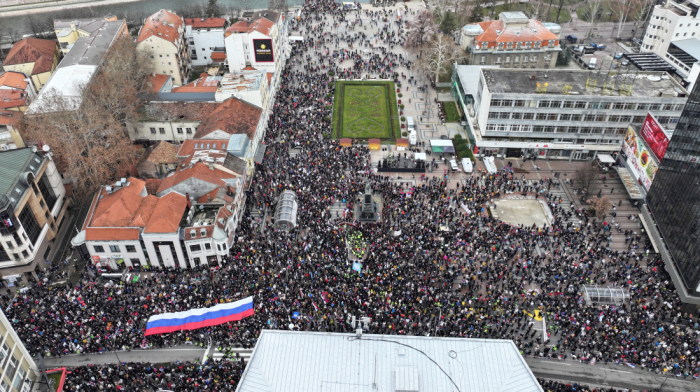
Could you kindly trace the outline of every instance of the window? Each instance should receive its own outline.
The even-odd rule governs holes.
[[[183,128],[178,128],[176,129],[178,134],[183,134]]]
[[[523,113],[523,120],[532,120],[534,115],[533,113]]]
[[[560,121],[570,121],[571,119],[571,114],[561,114],[560,117]]]
[[[504,48],[504,43],[498,43],[498,49],[501,50]]]
[[[136,251],[136,249],[134,245],[126,245],[126,252],[131,253],[135,253]]]
[[[508,43],[507,45],[507,49],[512,49],[513,47],[513,43]]]
[[[195,245],[191,245],[190,248],[191,252],[200,252],[201,250],[201,245],[197,244],[193,244]]]
[[[514,106],[517,107],[524,107],[525,105],[525,101],[523,100],[515,100],[514,102]]]
[[[24,250],[20,253],[22,253],[23,258],[27,258],[29,254],[28,253],[26,250]]]
[[[14,356],[10,356],[9,364],[5,375],[10,379],[12,379],[15,375],[15,373],[19,364],[19,362]]]
[[[140,260],[137,258],[131,258],[130,261],[132,264],[133,265],[140,264]]]
[[[187,134],[191,134],[192,132],[192,128],[186,128],[186,132]]]
[[[22,211],[19,216],[19,219],[25,231],[29,237],[29,239],[32,244],[36,242],[41,232],[41,228],[38,223],[30,208],[26,207]]]
[[[520,56],[514,56],[514,61],[513,59],[514,64],[518,64],[519,62]]]
[[[13,383],[13,387],[18,390],[20,386],[26,375],[26,371],[21,367],[19,367],[17,373],[17,374]]]
[[[212,248],[211,249],[211,244],[209,243],[205,243],[205,249],[207,250],[211,250]]]
[[[481,56],[480,64],[485,64],[485,60],[486,58],[485,56]]]
[[[156,128],[152,127],[150,129],[150,133],[152,134],[156,134]]]
[[[535,48],[540,48],[541,42],[537,41],[539,42],[535,42]]]
[[[165,134],[165,128],[161,127],[159,129],[159,133],[161,134]]]
[[[103,246],[98,245],[94,245],[96,246],[93,246],[95,254],[96,253],[104,253],[104,250]]]
[[[531,58],[531,62],[537,62],[538,58],[538,56],[537,55],[533,55]]]
[[[586,108],[586,106],[587,102],[583,101],[576,101],[575,104],[575,108],[579,109],[580,108]]]
[[[538,113],[536,117],[536,120],[546,120],[548,115],[545,113]]]
[[[512,113],[512,119],[517,120],[523,119],[522,118],[522,113],[519,113],[515,112],[517,113]]]
[[[120,248],[119,245],[109,245],[110,251],[113,252],[120,252]]]
[[[499,55],[496,59],[496,64],[500,64],[501,62],[501,58]]]

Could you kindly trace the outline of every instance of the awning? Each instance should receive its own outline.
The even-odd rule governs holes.
[[[305,39],[301,36],[290,36],[289,39],[289,41],[302,41]]]
[[[255,163],[260,163],[263,161],[265,152],[266,150],[266,145],[262,143],[259,146],[254,159]]]
[[[639,189],[638,184],[627,168],[621,167],[615,167],[616,170],[631,199],[636,200],[643,200],[644,198],[641,191]]]
[[[426,153],[415,153],[415,158],[416,160],[420,160],[427,161],[427,158]]]
[[[368,139],[369,149],[373,149],[377,150],[380,149],[381,145],[381,140],[377,138]]]
[[[396,144],[397,146],[401,146],[408,147],[409,143],[408,139],[404,138],[397,138],[396,140]]]
[[[602,163],[614,163],[616,162],[614,158],[611,155],[607,154],[598,154],[597,156],[598,160]]]
[[[455,151],[454,147],[451,141],[449,140],[432,140],[430,141],[432,152],[437,153],[454,153]]]
[[[655,252],[659,254],[659,251],[656,243],[653,237],[650,233],[649,226],[649,224],[646,220],[644,214],[638,214],[639,217],[648,235],[647,236],[649,239]],[[653,225],[653,222],[650,224]]]
[[[346,147],[350,147],[352,143],[352,140],[349,138],[342,138],[340,139],[339,140],[339,144],[342,146]]]

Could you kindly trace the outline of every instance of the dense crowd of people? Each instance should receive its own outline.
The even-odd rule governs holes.
[[[669,369],[676,377],[698,378],[700,328],[696,315],[678,312],[681,304],[659,257],[649,257],[635,246],[624,252],[609,250],[610,240],[595,220],[549,193],[557,184],[554,180],[528,181],[507,169],[497,174],[476,173],[451,190],[444,176],[427,177],[417,185],[393,181],[372,171],[368,147],[358,142],[346,148],[320,135],[329,131],[334,88],[329,71],[341,78],[388,75],[411,64],[405,55],[391,53],[391,46],[405,43],[405,23],[396,12],[345,11],[333,0],[306,1],[301,16],[290,23],[304,39],[294,44],[291,58],[284,70],[266,139],[266,159],[256,169],[248,199],[251,209],[274,211],[275,199],[283,190],[294,190],[298,197],[297,229],[277,232],[269,222],[248,216],[240,224],[234,245],[217,270],[166,270],[122,287],[93,282],[86,273],[79,284],[60,287],[37,285],[15,295],[5,312],[30,352],[50,356],[191,344],[253,348],[261,329],[351,332],[350,317],[370,317],[369,333],[513,339],[523,355],[603,363],[625,363],[651,370]],[[241,363],[227,361],[209,365],[190,364],[159,366],[136,364],[74,368],[66,391],[130,389],[130,384],[189,391],[184,380],[217,385],[218,390],[234,390]],[[146,321],[153,314],[182,311],[240,299],[253,295],[256,314],[241,321],[196,330],[144,337]],[[510,192],[531,192],[546,200],[554,217],[551,227],[510,226],[484,213],[484,205]],[[382,199],[381,221],[377,224],[353,223],[353,208],[367,181]],[[617,306],[587,303],[582,295],[582,285],[615,286],[629,291],[630,299]],[[353,270],[348,253],[348,234],[363,241],[362,270]],[[532,316],[537,309],[546,318],[547,332],[533,328]],[[547,381],[544,389],[555,391],[588,390]],[[381,33],[369,36],[365,25],[381,26]],[[345,213],[330,214],[330,207],[342,203]],[[630,233],[630,244],[644,242]],[[579,224],[569,218],[578,215]]]

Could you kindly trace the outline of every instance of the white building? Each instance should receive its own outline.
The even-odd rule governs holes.
[[[665,4],[655,6],[650,19],[642,41],[641,52],[652,52],[663,58],[664,58],[671,42],[690,38],[700,36],[700,0],[688,0],[683,2],[679,2],[672,0],[667,0]]]
[[[202,66],[212,64],[212,53],[225,53],[224,32],[229,23],[225,18],[185,18],[185,32],[189,45],[191,58],[193,66]]]
[[[256,18],[251,21],[240,21],[227,28],[225,34],[225,44],[229,71],[233,73],[239,72],[248,66],[274,73],[282,68],[289,54],[289,50],[287,43],[286,22],[285,17],[274,11],[266,10],[255,14]]]
[[[12,324],[3,312],[0,312],[0,388],[4,391],[28,392],[32,390],[37,391],[41,390],[38,383],[46,382],[40,379],[40,370],[14,329]]]

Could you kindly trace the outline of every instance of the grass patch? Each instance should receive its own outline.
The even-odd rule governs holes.
[[[51,383],[53,387],[49,389],[52,391],[56,391],[57,387],[59,386],[62,375],[62,372],[54,372],[47,375],[50,384]]]
[[[446,122],[458,122],[461,120],[461,116],[454,101],[449,101],[447,102],[442,102],[445,112],[446,118]]]
[[[394,82],[376,81],[357,82],[351,81],[337,81],[335,90],[332,125],[333,136],[337,138],[367,139],[376,138],[387,140],[395,140],[400,133],[400,129]]]

